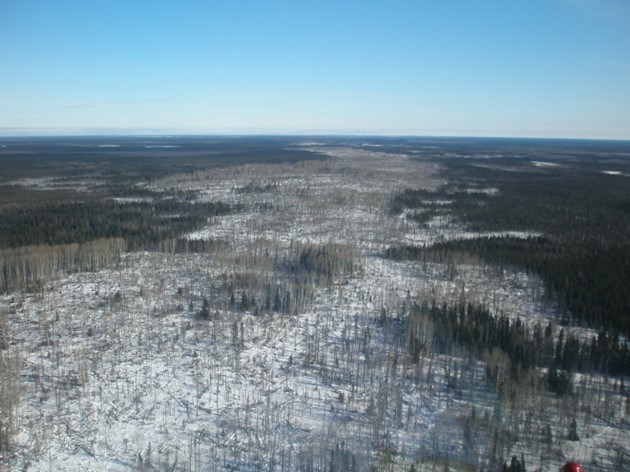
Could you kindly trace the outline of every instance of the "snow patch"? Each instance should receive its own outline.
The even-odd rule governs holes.
[[[539,167],[559,167],[559,164],[551,162],[543,161],[531,161],[534,166]]]

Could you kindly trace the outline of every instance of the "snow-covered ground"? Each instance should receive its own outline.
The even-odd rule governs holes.
[[[474,263],[456,266],[389,261],[379,254],[391,243],[430,243],[448,238],[473,237],[450,218],[422,227],[388,212],[392,195],[405,188],[435,189],[442,183],[433,177],[436,167],[398,155],[304,143],[332,159],[295,164],[249,165],[168,176],[151,184],[152,190],[198,190],[200,200],[241,204],[245,211],[208,220],[208,225],[187,237],[225,241],[219,250],[206,254],[127,253],[117,268],[59,276],[38,293],[5,295],[0,302],[9,312],[9,353],[19,356],[19,400],[14,441],[16,454],[3,462],[17,470],[329,470],[332,463],[346,465],[337,470],[409,470],[412,464],[434,466],[447,457],[453,471],[463,464],[483,464],[487,459],[492,438],[485,437],[490,422],[514,433],[502,448],[503,457],[524,453],[529,469],[555,470],[566,458],[579,458],[594,470],[612,470],[614,459],[629,452],[628,397],[597,377],[576,379],[603,406],[586,421],[578,403],[549,398],[534,419],[502,403],[485,376],[483,364],[468,357],[445,357],[429,351],[414,365],[407,354],[404,318],[409,302],[469,300],[529,322],[558,320],[554,305],[544,303],[544,288],[539,278],[521,271],[500,271]],[[283,276],[275,272],[274,254],[286,254],[297,244],[344,244],[354,248],[356,270],[314,290],[312,299],[300,315],[244,312],[229,306],[225,280],[244,274],[261,282]],[[571,418],[580,417],[579,443],[563,439]],[[205,297],[210,302],[210,318],[197,317]],[[540,432],[548,424],[554,441],[543,445]],[[239,192],[253,181],[269,191]]]

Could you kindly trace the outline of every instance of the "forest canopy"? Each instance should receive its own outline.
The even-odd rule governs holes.
[[[407,218],[421,225],[428,225],[433,217],[448,215],[463,223],[468,230],[481,233],[478,238],[444,241],[428,247],[393,245],[386,250],[386,257],[397,259],[444,261],[466,255],[479,257],[489,264],[516,266],[534,271],[544,280],[549,299],[557,297],[563,310],[585,325],[615,330],[626,335],[630,335],[630,292],[627,287],[630,276],[630,186],[626,175],[630,175],[630,162],[613,154],[581,151],[573,154],[568,149],[545,154],[529,148],[528,154],[507,157],[490,148],[478,159],[451,155],[439,160],[442,176],[449,181],[436,191],[421,189],[406,189],[392,199],[391,211],[396,214],[406,212]],[[493,237],[492,232],[515,231],[531,232],[531,238]],[[436,199],[449,204],[435,206]],[[610,168],[621,169],[611,173]]]

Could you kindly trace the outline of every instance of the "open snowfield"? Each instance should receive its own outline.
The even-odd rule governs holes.
[[[575,381],[579,394],[589,394],[594,406],[587,419],[579,400],[517,398],[506,404],[487,380],[483,365],[466,354],[449,358],[429,351],[414,365],[407,350],[405,316],[410,302],[470,300],[529,323],[561,322],[554,303],[544,302],[544,285],[536,276],[517,270],[499,270],[472,262],[452,268],[444,264],[389,261],[381,252],[392,243],[415,244],[475,236],[456,221],[443,217],[423,226],[389,212],[392,195],[405,188],[437,189],[436,165],[382,152],[304,143],[307,149],[330,156],[329,160],[284,164],[253,164],[170,176],[138,186],[162,192],[172,188],[197,191],[199,201],[221,201],[242,206],[243,212],[208,218],[207,226],[188,235],[191,240],[204,239],[222,242],[208,253],[126,252],[118,266],[92,272],[61,275],[36,293],[13,293],[0,298],[0,307],[8,311],[8,356],[19,364],[19,401],[16,416],[16,455],[6,460],[8,470],[54,471],[97,470],[249,471],[264,470],[410,470],[429,470],[447,460],[452,471],[485,465],[493,442],[490,425],[499,425],[506,435],[494,444],[504,458],[523,453],[529,470],[554,470],[569,458],[579,458],[589,470],[615,470],[614,462],[630,453],[629,397],[605,379],[585,376]],[[289,283],[276,262],[300,244],[350,246],[356,269],[315,287],[298,315],[235,308],[230,302],[228,285],[233,281],[237,298],[246,287],[262,306],[266,281],[281,286]],[[564,439],[573,418],[578,418],[579,442]],[[547,425],[552,433],[551,443],[542,440]],[[206,299],[209,316],[198,316]],[[530,233],[514,233],[510,236],[529,237]],[[486,193],[500,198],[491,188]]]

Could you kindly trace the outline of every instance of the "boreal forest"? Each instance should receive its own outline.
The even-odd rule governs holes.
[[[575,459],[588,471],[627,470],[630,454],[630,143],[622,141],[381,137],[114,137],[0,138],[0,470],[11,470],[324,471],[548,471]]]

